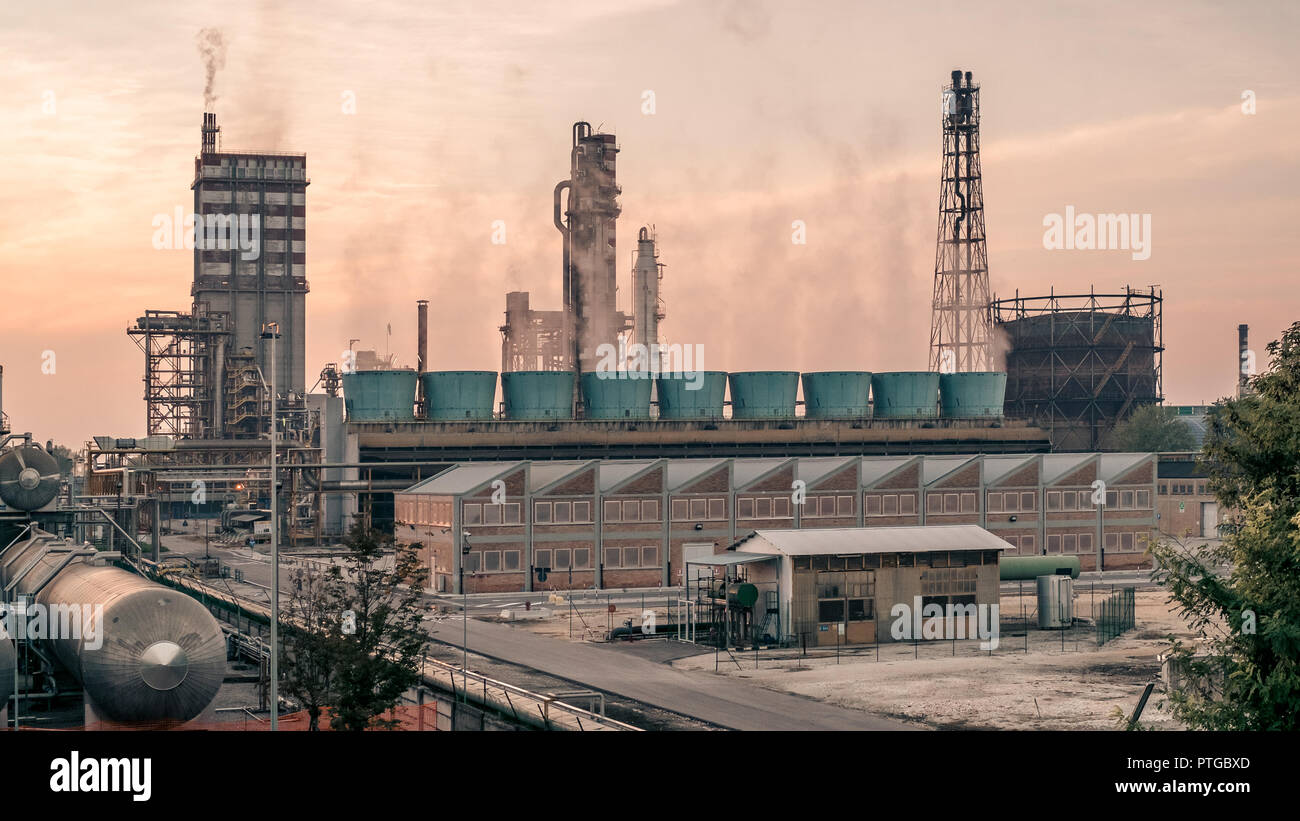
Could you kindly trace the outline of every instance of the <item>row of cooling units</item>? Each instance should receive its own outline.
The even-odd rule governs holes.
[[[792,371],[721,372],[717,371],[653,375],[634,371],[585,372],[580,377],[581,418],[592,420],[649,420],[653,398],[661,420],[723,420],[725,396],[729,387],[732,420],[794,419],[800,382],[803,390],[804,419],[865,419],[1002,418],[1007,377],[1004,372],[970,372],[966,373],[902,372],[878,373],[847,371],[799,373]],[[449,371],[418,373],[408,368],[346,372],[343,384],[347,417],[353,422],[414,421],[417,379],[422,383],[425,419],[437,421],[493,420],[498,375],[491,371]],[[518,371],[500,374],[505,420],[535,420],[575,419],[573,371]]]

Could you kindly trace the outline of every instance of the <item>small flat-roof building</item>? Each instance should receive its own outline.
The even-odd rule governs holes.
[[[890,629],[895,605],[904,604],[911,610],[919,600],[922,608],[928,605],[997,605],[999,598],[999,561],[1001,552],[1011,547],[1005,540],[976,525],[759,530],[740,538],[727,550],[714,555],[688,558],[688,563],[726,567],[731,578],[740,575],[761,590],[756,608],[775,597],[781,641],[818,646],[894,640]],[[762,625],[763,614],[757,614],[756,623]]]

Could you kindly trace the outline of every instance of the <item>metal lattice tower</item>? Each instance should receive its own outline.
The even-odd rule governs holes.
[[[988,306],[990,298],[979,148],[979,86],[972,82],[971,72],[952,71],[952,83],[943,90],[943,157],[932,311],[930,361],[932,370],[958,372],[993,370]]]

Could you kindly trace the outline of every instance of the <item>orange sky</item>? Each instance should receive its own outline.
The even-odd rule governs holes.
[[[14,428],[79,447],[91,434],[143,435],[142,356],[123,331],[145,308],[189,309],[190,252],[153,249],[153,216],[188,207],[205,81],[194,38],[204,25],[221,28],[229,48],[214,86],[225,148],[304,151],[308,156],[308,383],[355,338],[382,351],[388,322],[400,364],[414,365],[415,299],[431,299],[430,368],[498,369],[505,291],[531,290],[535,308],[559,307],[560,236],[551,223],[551,187],[567,175],[570,124],[580,118],[618,134],[621,202],[619,272],[625,310],[636,228],[656,224],[665,270],[665,341],[702,344],[708,369],[897,370],[926,368],[939,172],[939,91],[952,68],[970,69],[983,87],[983,165],[991,284],[998,295],[1159,285],[1165,290],[1165,394],[1170,403],[1208,402],[1233,389],[1237,323],[1247,323],[1262,365],[1265,344],[1300,316],[1295,252],[1300,114],[1293,49],[1299,21],[1295,3],[926,3],[624,2],[612,4],[459,2],[132,3],[120,8],[50,0],[0,9],[0,151],[5,195],[0,197],[0,346],[5,406]],[[1121,251],[1045,251],[1043,217],[1072,205],[1078,212],[1151,214],[1153,251],[1146,261]],[[789,242],[795,219],[807,223],[807,246]],[[507,244],[491,244],[492,221],[506,222]],[[1256,94],[1257,114],[1242,113],[1244,90]],[[655,92],[655,114],[640,113],[645,90]],[[41,371],[46,350],[56,355],[53,374]]]

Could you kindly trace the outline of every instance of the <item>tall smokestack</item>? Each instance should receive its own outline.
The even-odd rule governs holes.
[[[1238,397],[1245,395],[1249,389],[1249,379],[1251,375],[1252,365],[1248,342],[1248,325],[1241,323],[1238,327],[1239,345],[1238,368]]]
[[[423,394],[423,380],[418,377],[426,371],[427,353],[428,307],[428,300],[417,300],[417,315],[418,321],[417,342],[417,402],[422,408],[425,400]]]
[[[202,142],[201,154],[208,154],[216,153],[217,147],[217,134],[220,130],[216,123],[216,117],[215,113],[205,112],[203,116],[203,125],[201,130]]]

